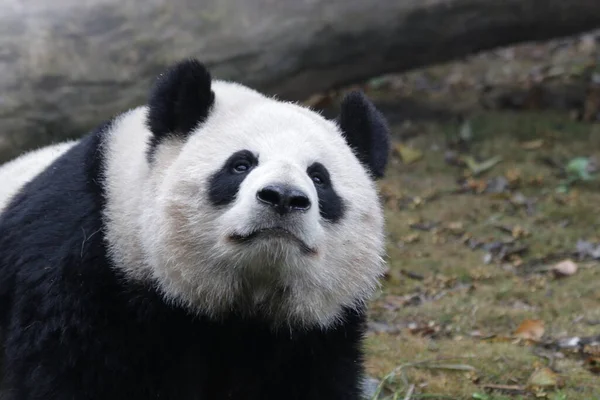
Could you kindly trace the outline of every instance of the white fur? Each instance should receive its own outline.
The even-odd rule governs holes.
[[[144,123],[147,109],[142,107],[123,115],[116,123],[107,142],[106,182],[108,186],[107,219],[107,237],[114,261],[133,279],[153,280],[169,299],[198,313],[219,317],[233,310],[244,315],[263,315],[276,324],[327,326],[339,319],[343,306],[355,307],[364,303],[376,288],[383,269],[384,237],[382,212],[374,183],[344,141],[337,126],[319,115],[295,104],[280,102],[237,84],[217,81],[212,84],[217,98],[209,117],[186,142],[171,139],[158,146],[154,166],[147,165],[145,144],[151,136]],[[285,222],[285,226],[315,250],[317,254],[305,254],[295,242],[282,238],[260,239],[246,246],[231,242],[229,236],[280,223],[256,201],[256,190],[272,182],[288,182],[307,193],[313,205],[309,211]],[[209,178],[234,152],[246,149],[259,155],[259,164],[243,182],[235,202],[223,210],[209,205],[207,194]],[[305,169],[315,161],[321,162],[328,170],[337,193],[344,199],[346,207],[344,218],[332,224],[319,216],[317,192]]]
[[[31,180],[51,164],[54,160],[60,156],[73,146],[77,142],[73,141],[65,142],[51,145],[27,152],[16,158],[4,164],[0,165],[0,213],[21,187]]]
[[[374,183],[348,147],[335,124],[298,105],[276,101],[237,84],[217,81],[212,84],[217,99],[209,117],[186,142],[171,138],[158,146],[153,166],[148,165],[146,150],[151,135],[145,124],[147,108],[141,107],[125,113],[115,120],[104,143],[106,159],[103,181],[107,191],[107,206],[104,214],[110,255],[116,265],[132,279],[154,283],[170,300],[195,312],[219,318],[234,310],[243,316],[257,315],[267,318],[276,325],[311,326],[328,326],[340,318],[342,308],[363,305],[376,288],[383,269],[384,237],[382,212]],[[207,200],[208,180],[232,153],[246,149],[259,155],[259,165],[245,179],[234,203],[222,209],[213,208]],[[34,151],[0,167],[0,210],[23,185],[76,143],[67,142]],[[288,183],[306,192],[313,206],[306,212],[283,220],[274,216],[256,201],[256,191],[270,183]],[[335,224],[323,220],[319,214],[317,193],[305,169],[315,161],[321,162],[329,171],[335,190],[345,203],[345,216]],[[317,252],[304,253],[295,241],[275,237],[258,239],[250,244],[233,243],[229,238],[233,233],[244,234],[260,227],[284,226]]]

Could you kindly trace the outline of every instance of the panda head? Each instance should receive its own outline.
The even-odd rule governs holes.
[[[201,63],[191,60],[179,63],[160,76],[151,94],[146,114],[146,124],[152,136],[147,151],[149,178],[144,190],[140,232],[145,265],[166,296],[200,314],[217,318],[232,315],[265,319],[277,325],[325,327],[340,319],[344,309],[361,307],[376,288],[384,266],[384,221],[374,180],[382,175],[387,161],[389,141],[386,123],[374,106],[361,93],[353,92],[343,100],[337,121],[330,121],[300,105],[279,101],[237,84],[213,80]]]

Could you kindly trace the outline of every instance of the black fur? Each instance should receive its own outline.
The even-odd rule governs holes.
[[[389,129],[386,120],[367,97],[361,92],[355,91],[348,93],[342,101],[340,114],[338,121],[345,137],[348,143],[355,151],[360,161],[368,168],[375,178],[382,178],[384,175],[389,153]]]
[[[241,150],[231,155],[220,169],[212,175],[209,185],[209,199],[214,206],[223,206],[231,203],[235,198],[239,190],[241,184],[254,167],[258,166],[258,160],[253,153],[247,150]],[[241,163],[247,165],[248,169],[242,172],[237,172],[234,167]]]
[[[12,400],[213,400],[217,399],[246,400],[288,399],[293,400],[357,400],[359,396],[359,380],[362,370],[361,339],[364,327],[364,312],[345,311],[343,323],[329,330],[318,329],[274,332],[260,319],[242,319],[233,315],[219,322],[189,315],[182,309],[166,303],[153,287],[127,281],[109,261],[103,234],[102,212],[104,205],[101,144],[107,125],[86,137],[27,185],[0,217],[0,293],[3,304],[2,327],[4,334],[4,379]]]
[[[212,175],[209,181],[209,188],[208,193],[210,202],[215,206],[224,206],[229,204],[234,201],[241,185],[244,180],[248,175],[258,164],[258,158],[251,152],[247,150],[243,150],[234,153],[228,158],[221,168]],[[315,183],[315,187],[319,198],[319,207],[320,213],[323,218],[332,222],[337,222],[343,217],[345,209],[344,203],[342,199],[336,192],[328,171],[321,163],[315,163],[307,169],[307,174],[312,177],[316,175],[320,177],[321,183]],[[234,168],[240,162],[245,164],[249,167],[243,172],[236,172]]]
[[[310,166],[307,171],[308,175],[312,177],[316,175],[320,178],[320,182],[315,184],[315,186],[319,200],[319,207],[320,213],[323,218],[332,222],[337,222],[343,217],[345,210],[344,202],[340,196],[335,191],[333,182],[331,182],[330,176],[328,170],[322,164],[317,162]]]
[[[193,59],[178,63],[160,75],[151,92],[149,102],[149,112],[147,122],[149,128],[153,135],[148,151],[149,159],[153,157],[157,144],[166,137],[173,136],[185,139],[200,123],[205,121],[209,114],[214,102],[214,93],[211,88],[211,75],[201,63]]]

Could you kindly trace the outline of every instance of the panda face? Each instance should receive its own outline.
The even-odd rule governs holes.
[[[383,271],[384,235],[383,216],[372,175],[349,146],[339,125],[301,106],[272,99],[237,84],[213,81],[214,100],[205,118],[185,137],[171,135],[158,142],[152,151],[148,184],[143,188],[139,236],[143,262],[150,275],[168,298],[199,313],[217,318],[232,314],[262,318],[276,325],[327,327],[338,319],[345,307],[361,307],[376,287]]]
[[[242,122],[232,129],[217,123],[213,126],[209,120],[197,137],[198,149],[214,142],[210,135],[220,136],[219,148],[213,148],[208,152],[215,157],[208,162],[220,166],[205,179],[202,197],[208,200],[208,206],[220,213],[218,226],[227,227],[222,231],[223,245],[235,252],[252,253],[260,247],[258,263],[280,263],[276,258],[290,253],[300,257],[317,257],[321,246],[326,240],[326,229],[342,220],[346,203],[336,189],[338,185],[344,185],[344,157],[337,157],[331,138],[340,135],[331,124],[321,124],[298,107],[265,99],[263,104],[253,105],[238,113]],[[195,136],[189,143],[193,146]]]

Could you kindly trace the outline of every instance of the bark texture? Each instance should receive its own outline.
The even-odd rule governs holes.
[[[144,103],[151,80],[166,66],[185,57],[197,57],[207,64],[216,78],[236,80],[285,99],[300,100],[315,92],[350,83],[382,73],[405,70],[433,63],[442,62],[483,50],[523,41],[549,39],[592,29],[600,25],[600,1],[596,0],[198,0],[4,0],[0,6],[0,162],[24,150],[61,139],[78,136],[102,120],[126,109]]]

